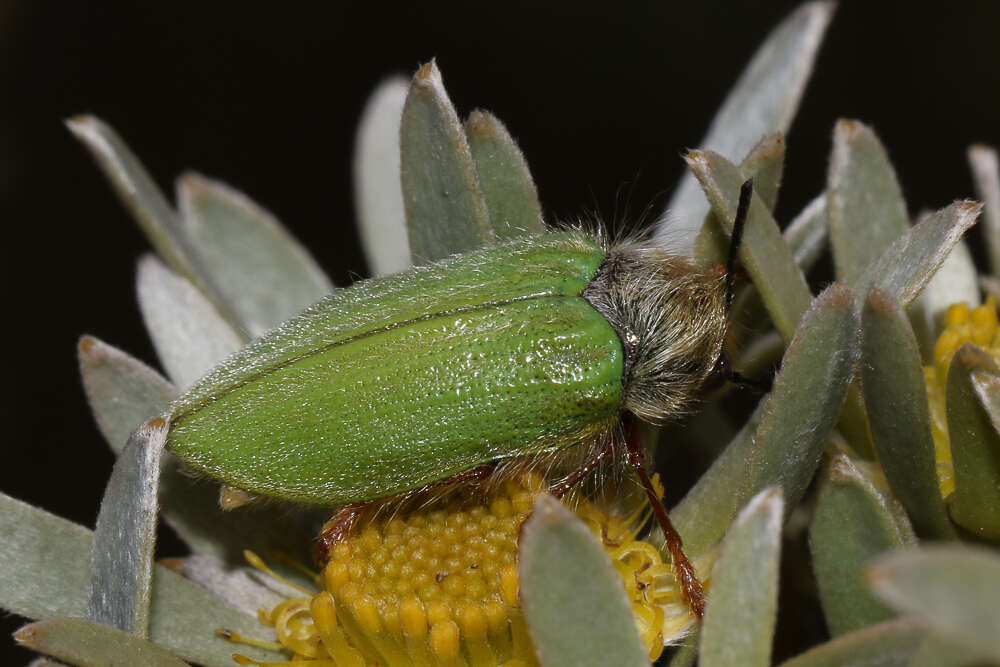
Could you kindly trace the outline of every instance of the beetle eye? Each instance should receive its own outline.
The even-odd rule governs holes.
[[[722,351],[713,368],[702,385],[702,390],[707,391],[712,391],[719,388],[729,380],[732,375],[731,360],[727,350]]]

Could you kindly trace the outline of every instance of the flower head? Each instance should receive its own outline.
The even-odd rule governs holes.
[[[276,628],[278,642],[302,661],[334,661],[338,664],[444,664],[464,660],[473,665],[535,665],[534,651],[519,603],[517,559],[519,530],[533,508],[535,497],[547,489],[540,476],[522,472],[485,492],[467,488],[430,501],[411,501],[408,506],[375,513],[358,532],[333,547],[330,560],[317,580],[321,591],[310,597],[291,598],[260,614],[261,621]],[[646,501],[627,516],[603,510],[577,492],[567,495],[566,502],[598,538],[618,572],[631,603],[639,633],[652,661],[662,652],[665,641],[677,636],[694,619],[675,585],[670,563],[664,563],[657,547],[636,537],[650,514]],[[265,664],[242,659],[244,664]]]
[[[943,498],[954,492],[954,475],[947,421],[946,400],[946,391],[948,371],[953,357],[957,350],[966,343],[975,343],[1000,363],[1000,331],[998,320],[996,299],[991,294],[983,305],[973,308],[963,302],[951,305],[946,312],[945,325],[934,346],[933,365],[923,368],[929,403],[939,485]]]

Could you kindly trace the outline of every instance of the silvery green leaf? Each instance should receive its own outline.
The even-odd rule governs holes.
[[[135,155],[115,131],[98,118],[91,116],[78,116],[68,120],[66,124],[71,131],[89,150],[123,202],[159,254],[174,270],[194,281],[196,273],[191,255],[190,243],[184,236],[173,209]]]
[[[400,123],[409,83],[405,78],[394,76],[382,82],[370,96],[362,113],[357,132],[353,164],[355,209],[357,213],[360,234],[365,255],[372,273],[377,276],[400,272],[411,265],[400,176]]]
[[[121,452],[133,431],[142,423],[165,412],[169,403],[177,394],[176,389],[158,373],[130,355],[91,336],[82,336],[78,345],[78,357],[84,389],[93,414],[102,434],[116,454]]]
[[[67,120],[67,127],[90,151],[122,202],[135,219],[155,250],[171,268],[201,290],[224,318],[231,322],[237,321],[219,294],[201,263],[190,240],[185,234],[172,207],[138,159],[114,130],[96,117],[84,115]]]
[[[121,630],[82,619],[66,618],[55,618],[26,625],[15,633],[14,638],[20,645],[82,667],[105,667],[109,665],[141,665],[149,667],[183,667],[188,664],[165,649]]]
[[[994,425],[990,413],[981,401],[977,386],[988,390],[1000,373],[994,360],[989,354],[973,344],[965,344],[955,353],[948,371],[946,390],[947,418],[954,469],[955,491],[949,498],[949,507],[953,520],[982,539],[1000,540],[1000,435]],[[987,405],[994,406],[995,400],[990,396]],[[973,373],[980,377],[974,384]]]
[[[466,135],[477,172],[479,182],[489,215],[490,223],[496,239],[500,242],[543,232],[543,218],[536,187],[523,154],[503,123],[492,114],[481,110],[474,110],[469,116],[465,124]]]
[[[972,386],[983,408],[987,413],[996,431],[1000,432],[1000,378],[988,372],[974,371],[971,375]]]
[[[935,633],[925,638],[908,667],[983,667],[983,665],[990,664],[990,657],[983,651],[974,649],[967,644],[948,640]]]
[[[868,570],[868,581],[872,591],[888,605],[910,616],[927,629],[940,636],[987,653],[995,661],[1000,659],[1000,615],[997,610],[1000,597],[1000,557],[993,551],[978,547],[950,545],[933,545],[889,555],[879,558]]]
[[[975,144],[968,149],[968,157],[974,178],[977,194],[984,204],[984,235],[989,253],[992,271],[994,275],[1000,274],[1000,172],[996,150],[986,145]]]
[[[194,173],[187,173],[177,180],[177,200],[183,227],[220,296],[239,320],[242,328],[252,338],[288,319],[332,290],[333,286],[313,259],[274,216],[240,193],[226,185]]]
[[[545,667],[604,667],[608,665],[648,665],[649,661],[639,636],[630,605],[618,574],[595,536],[575,515],[548,494],[539,494],[533,511],[522,527],[519,542],[519,576],[522,607],[539,663]]]
[[[238,350],[243,342],[239,335],[223,320],[205,297],[189,282],[171,271],[153,256],[146,256],[138,263],[137,288],[140,308],[148,331],[161,362],[176,387],[183,391],[219,361]]]
[[[890,294],[876,287],[870,291],[862,314],[863,334],[860,376],[874,447],[893,492],[906,509],[916,531],[922,537],[934,539],[955,538],[955,533],[940,494],[937,477],[934,445],[923,371],[918,345],[905,314]]]
[[[894,614],[871,596],[864,584],[862,574],[864,565],[873,557],[888,550],[901,548],[914,544],[916,539],[902,509],[895,500],[879,491],[868,474],[845,455],[837,454],[825,465],[820,480],[819,492],[809,532],[809,544],[824,615],[831,635],[837,636],[892,618]]]
[[[986,294],[994,296],[994,298],[1000,300],[1000,280],[997,279],[990,276],[979,276],[978,284]]]
[[[796,264],[806,273],[810,270],[826,249],[829,231],[826,212],[827,206],[825,194],[821,194],[812,200],[789,224],[783,232],[783,237],[792,250]]]
[[[756,52],[716,114],[706,136],[698,145],[733,160],[747,153],[762,136],[778,131],[787,134],[813,65],[814,59],[835,6],[832,2],[810,2],[798,8],[771,32]],[[669,231],[663,225],[656,233],[661,240],[666,235],[681,244],[679,251],[690,254],[696,235],[708,208],[694,178],[685,173],[668,206],[671,216]]]
[[[697,630],[693,630],[692,635],[685,637],[685,643],[678,648],[669,661],[668,667],[692,667],[695,663],[698,653]]]
[[[949,306],[958,302],[965,302],[972,308],[981,304],[977,270],[969,246],[961,239],[955,245],[925,287],[921,295],[921,301],[928,319],[927,326],[929,331],[936,333],[943,327],[944,315]]]
[[[96,622],[123,630],[138,637],[146,637],[148,632],[151,576],[156,531],[158,486],[161,456],[164,450],[168,426],[165,420],[158,417],[140,426],[131,437],[115,463],[103,497],[94,532],[94,548],[91,561],[92,573],[87,617]]]
[[[755,194],[752,200],[739,254],[741,262],[750,275],[774,321],[776,327],[786,341],[790,340],[801,317],[809,305],[811,294],[801,271],[795,263],[790,249],[784,241],[776,223],[759,198]],[[730,231],[734,221],[739,190],[744,180],[739,169],[720,156],[710,152],[693,151],[686,158],[689,167],[701,184],[718,220]]]
[[[799,502],[819,463],[820,455],[843,403],[846,390],[853,373],[858,352],[856,318],[853,311],[853,294],[844,284],[835,283],[817,297],[805,314],[787,351],[770,395],[758,410],[760,422],[756,429],[745,427],[700,479],[671,515],[691,554],[703,553],[721,538],[736,512],[756,493],[770,486],[781,486],[788,509]]]
[[[752,448],[755,435],[768,401],[766,396],[758,405],[741,429],[729,442],[720,455],[716,457],[708,471],[700,477],[697,483],[670,513],[670,517],[675,527],[682,537],[685,550],[692,555],[703,554],[722,538],[736,514],[747,499],[739,489],[743,482],[746,458]]]
[[[0,578],[0,608],[38,621],[60,617],[84,617],[86,613],[93,537],[90,530],[0,493],[0,562],[4,563],[4,576]],[[233,644],[214,635],[214,628],[228,628],[250,637],[269,639],[256,618],[245,615],[201,587],[158,565],[153,567],[153,578],[149,640],[171,650],[182,658],[210,667],[231,667]],[[240,646],[240,652],[259,660],[279,660],[282,654],[251,646]]]
[[[745,377],[755,378],[766,372],[780,360],[785,348],[785,344],[778,333],[772,330],[751,340],[750,342],[745,344],[734,366]]]
[[[494,241],[488,214],[464,130],[445,90],[439,70],[433,61],[420,68],[414,76],[404,105],[400,131],[401,151],[401,180],[412,264],[421,265],[458,253],[478,249]]]
[[[296,525],[287,509],[276,505],[224,512],[218,507],[218,486],[193,479],[181,470],[176,460],[167,452],[162,463],[160,486],[161,513],[166,521],[195,553],[215,556],[230,565],[243,564],[243,549],[250,549],[268,558],[277,549],[290,551],[303,560],[308,559],[309,532]],[[176,395],[176,390],[158,374],[127,354],[91,337],[85,337],[81,339],[79,354],[84,386],[97,422],[113,451],[120,453],[132,432],[144,421],[165,412],[168,404]]]
[[[852,285],[856,291],[859,310],[870,287],[876,285],[891,293],[904,308],[913,301],[944,261],[954,246],[966,231],[976,220],[982,208],[980,204],[970,201],[959,201],[932,214],[910,229],[862,271]]]
[[[258,609],[272,609],[285,600],[294,597],[300,597],[304,595],[303,591],[282,583],[255,568],[247,566],[236,567],[213,556],[195,554],[187,557],[175,559],[171,564],[171,569],[181,574],[187,579],[202,586],[244,613],[253,616],[257,614]],[[314,585],[311,595],[316,593]]]
[[[764,136],[751,150],[740,164],[739,170],[743,179],[754,178],[754,190],[769,211],[773,212],[779,192],[783,170],[786,145],[784,137],[780,132]],[[696,263],[701,266],[724,264],[728,258],[729,246],[729,232],[725,230],[712,211],[709,211],[695,241],[694,254]]]
[[[28,667],[63,667],[64,663],[58,662],[45,657],[33,659],[28,665]]]
[[[852,120],[839,120],[835,127],[832,154],[828,173],[827,196],[827,219],[837,278],[854,284],[865,268],[909,228],[909,220],[899,183],[884,147],[869,127]]]
[[[819,645],[787,661],[780,663],[779,667],[907,667],[927,633],[910,619],[890,621],[851,632]]]
[[[784,508],[780,489],[768,488],[756,495],[737,516],[723,540],[720,555],[713,568],[707,606],[701,633],[699,664],[703,667],[738,665],[768,667],[770,661],[777,611],[778,571]]]
[[[244,564],[243,550],[248,549],[265,558],[271,558],[279,550],[287,552],[302,562],[310,562],[309,546],[314,533],[300,525],[293,512],[300,512],[278,504],[252,505],[225,511],[219,507],[219,489],[217,485],[195,480],[183,470],[174,458],[168,455],[163,464],[160,496],[163,515],[168,524],[195,553],[216,558],[233,567]],[[276,568],[287,574],[282,568]]]

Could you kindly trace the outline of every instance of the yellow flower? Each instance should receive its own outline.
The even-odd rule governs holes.
[[[536,474],[522,473],[486,493],[464,490],[432,502],[414,501],[407,507],[377,513],[366,521],[362,529],[332,549],[331,560],[316,579],[320,592],[284,601],[270,611],[259,611],[261,621],[276,628],[278,644],[295,654],[292,660],[316,665],[420,665],[441,664],[518,667],[537,664],[519,603],[517,553],[519,529],[546,485]],[[651,514],[646,501],[628,516],[604,511],[575,492],[564,500],[600,540],[622,580],[650,659],[655,660],[669,641],[681,635],[695,620],[676,586],[672,570],[652,544],[637,539],[637,533]],[[293,663],[262,663],[234,655],[239,664],[269,666]],[[266,567],[251,555],[250,563],[266,571]],[[701,572],[710,569],[708,563],[697,563]]]
[[[965,343],[974,343],[990,354],[1000,363],[1000,330],[998,320],[996,300],[991,294],[983,305],[970,309],[967,303],[957,303],[950,306],[946,314],[945,327],[935,344],[933,366],[924,367],[925,381],[929,402],[932,430],[935,448],[939,486],[942,496],[946,497],[954,491],[953,467],[946,415],[946,385],[948,370],[955,352]]]

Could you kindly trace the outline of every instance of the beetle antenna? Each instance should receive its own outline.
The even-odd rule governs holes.
[[[734,220],[726,266],[726,303],[727,313],[731,306],[734,298],[735,265],[739,249],[741,245],[746,221],[753,192],[753,179],[749,178],[741,185],[736,215]]]

